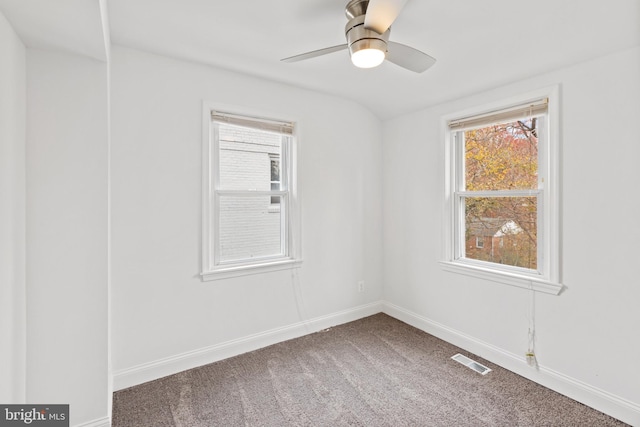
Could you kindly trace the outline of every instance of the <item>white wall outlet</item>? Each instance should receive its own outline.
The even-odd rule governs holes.
[[[362,279],[360,282],[359,280],[357,284],[358,288],[358,292],[362,292],[364,291],[365,283]]]

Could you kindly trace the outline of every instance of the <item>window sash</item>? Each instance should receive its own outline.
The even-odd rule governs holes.
[[[290,206],[289,191],[283,191],[274,192],[264,191],[254,191],[256,192],[226,190],[228,191],[215,191],[214,194],[212,204],[215,208],[213,223],[214,236],[220,236],[220,224],[221,216],[219,212],[220,198],[226,196],[249,198],[259,198],[271,196],[275,194],[281,197],[280,210],[280,237],[279,235],[280,246],[279,253],[275,253],[267,255],[256,256],[249,258],[240,258],[228,260],[221,260],[222,250],[221,246],[222,240],[219,238],[213,238],[213,267],[219,266],[222,267],[226,266],[243,265],[260,263],[271,260],[278,260],[290,258],[289,230],[289,211],[288,206]]]
[[[293,125],[289,123],[238,116],[224,113],[211,112],[212,133],[210,155],[210,163],[214,166],[210,176],[212,190],[209,202],[212,209],[210,217],[210,234],[208,270],[214,270],[221,267],[248,266],[271,261],[287,260],[291,258],[291,248],[290,185],[292,172],[291,167],[291,152]],[[280,190],[244,190],[238,189],[230,190],[221,188],[220,165],[220,142],[219,127],[220,123],[274,133],[281,135],[280,158]],[[220,222],[221,218],[220,209],[220,198],[225,196],[246,197],[279,197],[282,202],[279,207],[280,223],[280,253],[271,255],[229,260],[222,260]]]
[[[547,170],[545,161],[548,125],[546,120],[542,120],[539,137],[538,174],[538,189],[466,191],[465,172],[465,148],[464,131],[496,124],[536,117],[546,117],[548,113],[548,97],[540,99],[525,103],[520,103],[510,107],[448,121],[447,125],[451,133],[454,161],[454,181],[452,198],[453,208],[453,246],[452,261],[475,265],[498,271],[511,272],[538,277],[546,277],[548,265],[544,259],[545,250],[544,195],[545,178]],[[532,269],[473,259],[465,257],[465,229],[466,225],[464,199],[473,197],[537,197],[537,261],[536,270]]]
[[[522,273],[542,277],[545,273],[544,264],[544,224],[544,193],[542,189],[525,191],[511,190],[481,191],[466,191],[454,193],[454,251],[453,260],[473,264],[484,266],[500,271],[501,270]],[[464,199],[473,197],[492,198],[519,197],[536,197],[536,216],[537,240],[536,245],[537,265],[537,269],[532,269],[488,261],[479,260],[466,257],[466,233],[465,206]]]

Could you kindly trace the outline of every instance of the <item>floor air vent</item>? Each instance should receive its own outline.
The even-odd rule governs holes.
[[[483,375],[485,375],[491,371],[491,369],[463,355],[458,353],[450,358],[454,360]]]

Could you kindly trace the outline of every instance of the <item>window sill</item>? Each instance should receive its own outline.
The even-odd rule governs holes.
[[[202,272],[200,275],[202,281],[208,281],[221,280],[230,278],[264,273],[283,270],[287,270],[300,267],[302,263],[302,259],[285,259],[287,260],[270,261],[261,263],[237,265],[233,266],[217,268],[218,269]]]
[[[549,281],[539,278],[525,276],[514,273],[499,271],[477,266],[464,264],[450,261],[441,261],[440,264],[443,270],[454,273],[456,273],[522,288],[553,295],[559,295],[562,291],[564,287],[562,284]]]

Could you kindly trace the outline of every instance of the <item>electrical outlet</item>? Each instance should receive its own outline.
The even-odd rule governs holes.
[[[365,283],[362,279],[361,281],[358,281],[358,292],[363,292],[364,290]]]

